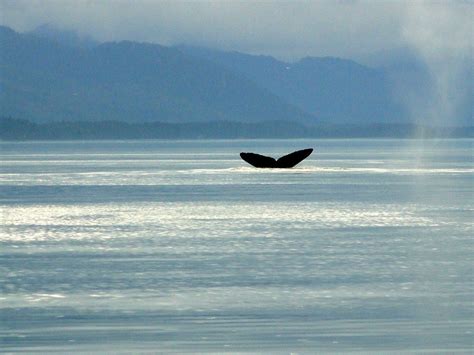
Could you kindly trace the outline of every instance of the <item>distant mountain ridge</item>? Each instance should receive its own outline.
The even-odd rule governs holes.
[[[395,122],[406,121],[408,116],[402,105],[393,99],[388,76],[383,71],[367,67],[350,60],[328,57],[318,58],[310,57],[304,58],[295,63],[286,63],[267,56],[259,56],[244,54],[236,52],[226,52],[198,47],[186,46],[177,46],[185,53],[208,60],[250,78],[260,86],[265,88],[303,110],[316,116],[325,121],[344,123],[377,122]]]
[[[402,124],[414,122],[412,108],[400,99],[400,94],[421,106],[420,113],[432,111],[437,99],[435,84],[428,69],[411,53],[402,52],[395,61],[381,58],[376,69],[346,59],[327,57],[320,58],[308,57],[293,63],[287,63],[268,56],[254,55],[181,45],[172,47],[127,41],[100,43],[71,31],[64,31],[45,25],[29,33],[21,34],[0,25],[0,115],[31,120],[37,122],[64,121],[93,121],[114,120],[130,122],[177,122],[233,121],[244,122],[279,121],[296,122],[312,125],[321,123],[357,125],[364,124]],[[468,125],[472,122],[473,92],[472,68],[467,66],[462,83],[452,95],[461,98],[452,113],[460,125]],[[417,122],[429,125],[437,122],[431,122],[428,118]]]
[[[90,36],[86,35],[82,35],[73,30],[61,29],[49,23],[47,23],[39,26],[34,29],[28,33],[36,36],[52,40],[64,45],[83,48],[91,48],[101,44],[95,40]]]
[[[428,125],[470,125],[474,117],[474,75],[473,58],[456,57],[456,68],[448,68],[452,75],[446,76],[447,72],[438,73],[417,53],[415,48],[402,48],[373,54],[365,60],[375,67],[360,64],[351,60],[331,57],[306,57],[294,63],[283,62],[269,56],[253,55],[182,45],[177,47],[184,52],[213,62],[231,70],[240,73],[290,103],[326,122],[354,124],[373,123],[420,123]],[[437,116],[436,111],[442,111],[445,117]],[[450,86],[450,92],[443,91]]]
[[[101,44],[90,49],[70,46],[45,38],[29,34],[19,34],[6,27],[0,27],[1,114],[41,122],[64,120],[119,120],[132,122],[157,121],[182,122],[187,121],[232,120],[246,122],[265,120],[286,120],[304,122],[314,122],[315,118],[281,99],[242,76],[207,61],[187,55],[174,48],[151,44],[126,41]]]

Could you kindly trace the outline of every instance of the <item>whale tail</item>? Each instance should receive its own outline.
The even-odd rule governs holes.
[[[254,153],[248,153],[244,152],[240,153],[241,158],[248,163],[253,166],[259,168],[291,168],[295,166],[305,159],[314,151],[311,147],[307,149],[301,150],[293,152],[287,155],[283,156],[276,160],[274,158]]]

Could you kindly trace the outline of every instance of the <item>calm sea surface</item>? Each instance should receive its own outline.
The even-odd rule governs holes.
[[[221,140],[217,141],[120,141],[0,143],[1,166],[0,295],[0,351],[41,353],[60,352],[264,352],[275,353],[431,351],[445,353],[473,351],[474,327],[473,221],[474,199],[473,140]],[[239,159],[239,151],[252,151],[275,156],[311,146],[316,151],[295,169],[254,169]]]

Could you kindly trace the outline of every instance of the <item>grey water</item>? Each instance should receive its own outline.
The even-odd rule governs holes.
[[[1,143],[0,314],[0,352],[52,353],[223,352],[293,353],[356,352],[409,352],[470,353],[473,349],[473,222],[474,198],[473,140],[351,140],[118,141]],[[316,151],[294,169],[254,169],[238,158],[242,150],[277,156],[312,146]]]

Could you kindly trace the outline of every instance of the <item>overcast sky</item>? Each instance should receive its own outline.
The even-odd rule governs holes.
[[[103,41],[126,39],[159,43],[165,45],[185,43],[245,52],[271,55],[284,59],[294,60],[306,56],[337,56],[349,58],[357,58],[384,50],[407,46],[419,49],[426,55],[441,55],[449,53],[466,52],[472,44],[473,28],[473,1],[402,2],[398,1],[234,1],[194,1],[108,0],[0,0],[1,23],[21,32],[30,30],[41,24],[47,23],[66,29],[73,29]]]

